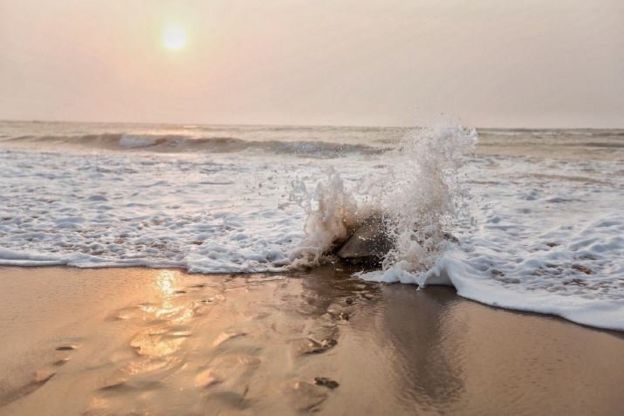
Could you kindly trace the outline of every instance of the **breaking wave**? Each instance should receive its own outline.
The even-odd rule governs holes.
[[[523,176],[535,175],[535,161],[528,159],[481,159],[470,157],[478,140],[475,130],[454,126],[417,130],[405,137],[396,149],[383,155],[380,162],[384,169],[369,170],[366,175],[356,179],[330,169],[326,177],[310,190],[302,182],[295,182],[291,196],[306,211],[305,234],[299,245],[290,253],[291,267],[313,266],[326,261],[334,261],[333,252],[370,216],[380,214],[383,220],[383,231],[394,247],[384,256],[380,270],[356,272],[364,280],[392,283],[397,282],[420,285],[440,284],[454,286],[460,296],[498,307],[557,315],[575,322],[603,328],[623,330],[623,279],[624,219],[620,213],[613,213],[613,202],[624,188],[586,178],[579,182],[567,184],[552,176],[550,180],[517,180]],[[564,161],[555,163],[555,171],[578,172],[579,167],[588,173],[601,171],[583,162],[578,165]],[[483,175],[492,169],[498,173],[495,181]],[[597,161],[597,166],[611,169],[612,165]],[[542,175],[549,171],[545,164],[538,167]],[[564,205],[569,217],[561,217],[560,210]],[[512,178],[509,182],[501,181],[505,176]],[[480,194],[473,198],[473,190]],[[485,179],[477,182],[475,176]]]
[[[380,154],[388,150],[388,147],[360,144],[329,142],[313,140],[247,140],[234,137],[197,137],[182,135],[105,133],[101,134],[45,136],[21,136],[2,139],[4,145],[11,144],[19,148],[57,148],[62,146],[88,148],[118,151],[136,151],[170,153],[203,152],[208,153],[233,153],[247,151],[260,151],[269,153],[324,158],[333,158],[351,154]]]
[[[413,130],[363,128],[208,127],[100,125],[0,123],[0,264],[25,266],[64,265],[83,267],[145,266],[150,267],[178,267],[197,273],[285,272],[294,267],[313,266],[332,259],[332,252],[371,217],[392,243],[378,271],[359,273],[364,280],[418,284],[446,284],[454,286],[460,296],[501,307],[558,315],[573,321],[597,327],[624,330],[624,217],[620,208],[624,193],[621,131],[539,131],[509,130],[480,132],[477,153],[473,153],[478,133],[455,125]]]
[[[462,204],[465,189],[460,178],[460,170],[468,155],[473,151],[477,141],[477,131],[456,126],[416,130],[405,137],[396,149],[384,155],[383,162],[385,169],[378,173],[367,176],[350,188],[346,186],[339,173],[332,169],[328,173],[327,179],[319,182],[313,190],[309,191],[303,182],[295,182],[290,197],[303,207],[307,214],[305,226],[305,237],[291,255],[296,266],[318,264],[324,260],[324,255],[343,242],[358,225],[374,214],[381,215],[385,233],[394,246],[384,257],[381,271],[363,273],[362,277],[369,280],[392,281],[422,281],[421,277],[434,265],[441,252],[451,243],[449,238],[455,225],[470,215]]]

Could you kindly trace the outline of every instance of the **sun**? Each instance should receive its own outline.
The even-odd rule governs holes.
[[[187,42],[187,37],[186,30],[181,25],[177,24],[170,23],[165,26],[162,31],[162,43],[165,48],[171,50],[179,50],[185,47]]]

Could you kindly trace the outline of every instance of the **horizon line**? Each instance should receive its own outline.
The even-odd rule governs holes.
[[[0,122],[5,123],[59,123],[78,124],[117,124],[140,125],[155,125],[178,126],[192,125],[195,126],[234,126],[257,127],[281,127],[304,128],[320,128],[324,127],[341,128],[385,128],[389,129],[396,128],[423,128],[428,126],[418,125],[368,125],[346,124],[311,124],[247,123],[191,122],[166,122],[144,121],[100,121],[37,119],[8,119],[0,118]],[[624,130],[624,124],[620,127],[541,127],[535,126],[531,127],[523,126],[525,127],[481,126],[474,126],[459,124],[463,127],[472,128],[482,130],[590,130]]]

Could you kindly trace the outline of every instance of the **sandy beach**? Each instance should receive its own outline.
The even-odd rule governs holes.
[[[96,416],[325,415],[624,416],[624,10],[624,0],[476,1],[403,0],[311,1],[138,1],[0,0],[0,385],[0,416]]]
[[[551,317],[500,310],[459,298],[450,287],[430,287],[419,291],[415,286],[370,284],[333,269],[321,269],[296,275],[190,275],[177,270],[127,268],[109,269],[27,268],[0,268],[0,289],[4,300],[0,305],[0,415],[131,415],[303,414],[539,414],[618,415],[624,410],[624,340],[620,333],[591,329]]]

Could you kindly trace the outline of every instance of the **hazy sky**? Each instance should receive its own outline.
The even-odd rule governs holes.
[[[624,0],[204,0],[190,1],[127,0],[0,0],[0,119],[291,124],[417,125],[442,112],[473,126],[624,127]],[[168,25],[177,25],[186,35],[186,46],[172,51],[163,45],[162,33]]]

